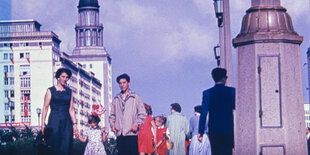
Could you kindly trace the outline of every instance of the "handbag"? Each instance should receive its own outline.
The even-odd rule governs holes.
[[[41,130],[36,137],[34,142],[33,145],[35,148],[47,148],[48,146],[47,142],[46,144],[46,139]]]
[[[45,128],[44,130],[45,134],[43,135],[42,131],[39,132],[34,141],[33,146],[38,149],[41,150],[47,150],[52,147],[49,144],[48,146],[47,139],[49,135],[50,137],[51,131],[53,129],[49,128]]]

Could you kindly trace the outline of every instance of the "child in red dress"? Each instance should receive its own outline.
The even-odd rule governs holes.
[[[157,149],[157,154],[155,155],[167,155],[167,149],[166,138],[170,137],[169,136],[169,131],[167,127],[165,126],[164,125],[166,121],[166,118],[163,116],[157,116],[155,119],[156,133],[156,137],[155,146]]]
[[[152,115],[152,110],[150,106],[151,105],[144,104],[146,111],[147,115],[146,117],[143,125],[139,126],[138,141],[138,149],[140,153],[140,155],[148,154],[149,155],[154,152],[153,140],[154,136],[151,128],[155,128],[155,126]]]

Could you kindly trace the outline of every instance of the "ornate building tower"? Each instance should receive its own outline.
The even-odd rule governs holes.
[[[91,101],[93,103],[98,103],[104,105],[106,111],[104,117],[106,125],[108,123],[107,119],[109,114],[110,106],[109,106],[112,100],[112,83],[111,64],[111,60],[110,56],[107,52],[103,45],[103,25],[99,21],[99,7],[98,0],[79,0],[78,9],[78,23],[75,27],[76,35],[76,46],[71,55],[70,54],[70,59],[81,64],[85,70],[94,73],[95,77],[99,79],[102,84],[101,92],[89,91],[92,93],[101,93],[101,99],[92,98]],[[84,94],[79,94],[83,97]],[[84,83],[81,80],[80,83]],[[88,88],[91,90],[93,88]]]
[[[303,99],[300,54],[300,45],[303,41],[303,37],[298,35],[294,30],[291,18],[284,8],[280,4],[280,0],[252,0],[252,7],[247,10],[242,22],[241,33],[233,40],[233,44],[237,49],[237,77],[235,125],[235,154],[246,155],[246,154],[257,155],[290,155],[294,154],[303,155],[307,153],[305,130],[304,103]]]

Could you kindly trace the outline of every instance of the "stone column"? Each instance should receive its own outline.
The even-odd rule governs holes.
[[[294,30],[291,19],[285,8],[280,5],[280,0],[252,0],[252,7],[247,10],[242,22],[241,32],[233,41],[234,48],[237,48],[237,74],[236,87],[237,95],[236,99],[235,126],[235,154],[240,155],[257,155],[261,154],[266,155],[307,155],[305,128],[305,120],[304,116],[301,69],[300,54],[300,45],[303,41],[303,37],[299,36]]]

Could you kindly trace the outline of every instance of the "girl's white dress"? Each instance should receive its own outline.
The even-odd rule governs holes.
[[[90,128],[88,131],[87,129],[85,134],[86,134],[88,142],[86,147],[85,150],[84,155],[106,155],[105,148],[103,144],[102,138],[103,134],[102,130],[99,128],[93,129],[95,128]]]

